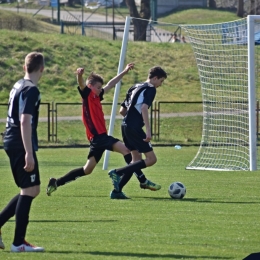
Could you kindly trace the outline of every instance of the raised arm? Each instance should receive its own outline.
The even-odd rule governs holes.
[[[77,82],[81,90],[83,90],[86,86],[86,85],[83,78],[84,68],[78,68],[76,72],[77,74]]]
[[[122,79],[124,75],[128,73],[128,71],[134,69],[134,63],[129,63],[122,72],[110,80],[103,89],[104,89],[105,94],[106,93],[112,88]]]

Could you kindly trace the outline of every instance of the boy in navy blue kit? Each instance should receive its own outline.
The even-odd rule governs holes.
[[[0,213],[0,248],[5,249],[1,235],[1,228],[9,219],[15,215],[15,233],[13,242],[11,246],[11,252],[40,252],[45,250],[41,247],[37,247],[30,244],[25,240],[26,231],[29,220],[29,214],[32,202],[36,196],[40,193],[40,177],[36,152],[38,148],[37,130],[40,101],[40,93],[37,87],[37,84],[41,77],[44,69],[44,58],[42,54],[37,52],[33,52],[26,55],[24,67],[25,74],[24,78],[15,83],[10,93],[6,129],[4,136],[4,148],[9,158],[14,180],[17,186],[20,187],[20,193],[15,196]]]
[[[121,128],[122,132],[123,140],[127,148],[131,151],[132,161],[129,165],[109,171],[109,175],[112,180],[115,189],[111,192],[121,192],[123,187],[128,181],[134,171],[140,183],[140,187],[145,189],[148,188],[151,190],[159,190],[161,186],[147,180],[141,170],[141,169],[152,166],[156,163],[157,159],[150,142],[151,138],[151,129],[149,121],[148,110],[152,103],[155,97],[157,88],[162,85],[162,84],[167,77],[167,74],[161,67],[157,66],[150,69],[146,82],[136,84],[129,89],[125,99],[121,106],[120,112],[124,117]],[[142,152],[145,156],[146,159],[142,160]],[[142,129],[145,125],[145,131]]]

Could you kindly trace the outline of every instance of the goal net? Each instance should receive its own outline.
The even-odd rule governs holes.
[[[260,16],[249,16],[246,18],[231,22],[207,25],[186,25],[182,26],[192,46],[196,61],[201,84],[203,107],[203,122],[202,137],[200,147],[195,157],[185,169],[210,170],[257,170],[257,149],[258,133],[257,84],[259,76],[258,69],[260,41]]]

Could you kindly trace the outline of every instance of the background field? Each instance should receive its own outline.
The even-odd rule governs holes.
[[[1,22],[11,21],[7,24],[13,24],[14,29],[2,29],[0,40],[0,74],[1,78],[0,91],[0,99],[2,104],[7,104],[9,92],[14,81],[18,80],[23,74],[21,63],[27,53],[33,50],[42,51],[46,57],[46,68],[43,77],[39,83],[43,102],[81,102],[76,89],[76,78],[74,73],[77,67],[81,66],[85,67],[86,75],[93,70],[103,75],[106,82],[116,74],[121,46],[121,41],[111,41],[74,35],[59,35],[59,26],[49,24],[50,20],[39,15],[32,18],[32,14],[25,14],[0,10]],[[134,61],[137,67],[123,78],[119,99],[120,102],[124,98],[127,88],[136,82],[146,80],[148,68],[154,65],[162,65],[169,75],[162,87],[158,89],[156,101],[184,102],[179,104],[167,104],[161,106],[161,113],[181,113],[202,112],[202,105],[187,105],[186,101],[201,102],[201,94],[199,77],[192,49],[189,44],[154,43],[144,42],[129,42],[126,58],[126,62]],[[202,116],[195,117],[160,118],[160,140],[152,140],[156,143],[165,144],[199,145],[200,141]],[[157,19],[162,22],[170,22],[175,24],[192,23],[212,23],[230,21],[238,19],[234,13],[221,10],[195,9],[180,10]],[[80,121],[64,121],[58,123],[58,141],[53,145],[81,145],[86,144],[84,129]],[[59,111],[59,116],[80,116],[80,106],[63,106]],[[47,145],[47,124],[43,121],[39,126],[40,145]],[[1,106],[0,111],[0,119],[6,118],[6,107]],[[105,98],[104,102],[108,103],[113,101],[113,90]],[[116,122],[114,135],[120,138],[119,127],[120,122]],[[111,106],[107,105],[103,109],[106,115],[111,115]],[[46,118],[46,107],[42,106],[40,116]],[[0,132],[4,131],[5,123],[4,119],[0,124]],[[16,31],[15,28],[19,29],[21,22],[24,26],[23,31]]]
[[[253,252],[259,252],[259,240],[260,226],[259,221],[260,207],[259,198],[260,194],[259,187],[260,177],[259,172],[230,172],[196,171],[184,170],[186,166],[194,156],[197,148],[183,148],[179,151],[172,148],[162,148],[156,147],[158,162],[155,166],[144,170],[148,178],[162,185],[162,190],[155,192],[141,190],[134,176],[124,190],[131,200],[118,201],[109,199],[109,195],[112,185],[106,171],[102,171],[102,162],[98,165],[93,174],[61,187],[49,197],[45,195],[45,189],[49,176],[59,177],[74,168],[82,166],[85,162],[88,149],[41,149],[38,153],[40,164],[42,187],[42,192],[33,204],[27,236],[28,241],[45,247],[47,252],[36,254],[9,254],[9,248],[13,238],[14,226],[14,219],[10,220],[2,229],[3,236],[7,249],[0,252],[0,258],[9,260],[22,259],[32,260],[57,259],[65,260],[70,259],[116,260],[139,259],[149,260],[160,259],[242,259]],[[0,166],[1,194],[0,209],[18,190],[13,183],[7,158],[3,150],[0,150]],[[187,196],[182,200],[172,200],[167,193],[168,185],[174,181],[181,181],[187,186]],[[125,164],[121,156],[113,153],[110,157],[109,169]]]

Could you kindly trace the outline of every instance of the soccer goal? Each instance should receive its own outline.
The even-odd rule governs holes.
[[[231,22],[217,24],[201,25],[184,25],[182,27],[192,46],[196,61],[201,84],[202,97],[203,103],[203,117],[202,138],[200,147],[195,157],[185,169],[204,170],[219,170],[223,171],[246,170],[256,170],[260,168],[257,158],[258,126],[258,91],[257,84],[259,80],[260,36],[260,16],[251,15],[246,18]]]
[[[225,23],[202,25],[179,25],[149,21],[130,17],[126,18],[125,28],[122,37],[122,45],[119,64],[118,73],[122,71],[125,61],[128,41],[137,40],[135,27],[137,23],[142,26],[147,26],[146,35],[146,42],[172,43],[175,35],[184,36],[193,49],[200,80],[203,105],[203,113],[202,136],[199,149],[195,157],[185,169],[230,171],[239,170],[257,170],[260,166],[257,150],[258,134],[258,101],[259,91],[257,87],[260,75],[259,71],[260,53],[260,16],[253,15],[242,19]],[[111,115],[109,130],[109,134],[113,134],[114,122],[120,87],[119,83],[114,94],[114,102]],[[110,152],[106,150],[103,169],[107,169]]]

